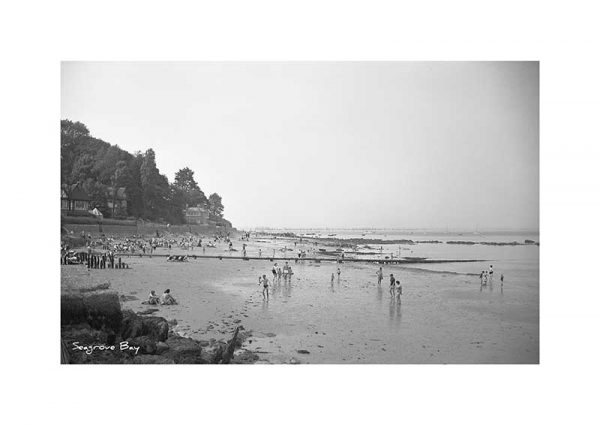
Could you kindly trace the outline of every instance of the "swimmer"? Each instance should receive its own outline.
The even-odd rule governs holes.
[[[269,297],[268,286],[269,288],[269,282],[264,273],[262,277],[259,276],[259,285],[261,285],[262,283],[263,287],[262,294],[264,299],[268,299]]]
[[[382,267],[380,267],[376,274],[377,275],[378,285],[381,285],[383,278],[383,274]]]
[[[397,299],[400,303],[401,299],[402,291],[402,287],[401,283],[399,279],[397,279],[395,283],[395,288]]]
[[[391,296],[395,296],[395,288],[396,280],[393,275],[394,274],[390,274],[390,292]]]

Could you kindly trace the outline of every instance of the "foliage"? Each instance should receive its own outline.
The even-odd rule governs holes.
[[[224,207],[222,203],[222,199],[221,196],[216,193],[214,193],[209,196],[208,204],[209,206],[209,212],[214,215],[219,217],[223,217],[223,213]]]
[[[187,206],[203,206],[207,205],[208,201],[204,193],[200,188],[194,178],[194,173],[190,168],[186,167],[179,170],[175,175],[175,180],[173,184],[176,188],[180,190],[183,195],[184,204]]]
[[[94,137],[83,123],[61,120],[61,184],[79,185],[92,197],[92,208],[97,207],[105,217],[126,216],[142,218],[155,221],[164,221],[174,224],[181,224],[184,220],[184,209],[188,206],[208,206],[214,214],[222,217],[223,208],[220,197],[216,194],[211,195],[212,204],[194,179],[194,172],[188,167],[183,168],[176,173],[174,182],[170,184],[166,176],[161,174],[156,164],[156,153],[150,148],[145,153],[139,152],[130,153],[116,146]],[[109,188],[125,187],[127,199],[127,211],[120,211],[118,207],[108,208],[108,200],[114,206],[118,191]]]

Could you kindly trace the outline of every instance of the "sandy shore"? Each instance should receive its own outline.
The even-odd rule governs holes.
[[[386,266],[384,273],[393,273],[402,279],[404,294],[400,304],[390,296],[386,279],[381,286],[377,285],[375,273],[379,266],[366,264],[304,263],[292,264],[294,273],[291,283],[272,286],[269,302],[263,300],[257,277],[265,273],[270,279],[270,261],[197,259],[182,263],[171,263],[160,257],[152,258],[132,257],[126,260],[132,268],[127,270],[88,270],[82,266],[61,266],[63,290],[72,285],[110,283],[112,289],[124,295],[123,308],[141,311],[148,307],[141,304],[151,289],[161,292],[168,287],[180,305],[160,306],[156,315],[177,320],[176,333],[197,339],[226,338],[239,324],[254,334],[243,346],[259,354],[260,362],[277,363],[539,363],[539,282],[533,278],[515,276],[502,287],[497,283],[482,288],[477,277],[472,275],[481,265],[459,272],[395,266]],[[294,249],[293,241],[258,239],[248,243],[247,253],[272,253],[286,247]],[[339,265],[342,271],[340,280],[331,285],[330,278]],[[205,250],[227,256],[226,245]],[[200,248],[180,253],[202,253]],[[235,247],[240,249],[242,241],[235,241]]]

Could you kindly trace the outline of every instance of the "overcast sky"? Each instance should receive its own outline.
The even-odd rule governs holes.
[[[93,136],[132,152],[154,148],[159,170],[172,181],[178,168],[191,167],[202,190],[208,195],[215,191],[223,197],[226,217],[237,227],[369,227],[479,229],[539,229],[539,65],[534,62],[447,62],[147,63],[122,63],[72,62],[62,64],[61,118],[84,122]]]

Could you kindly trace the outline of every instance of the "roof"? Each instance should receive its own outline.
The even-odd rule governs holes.
[[[189,207],[185,210],[185,214],[188,215],[199,215],[204,213],[204,214],[208,212],[207,209],[200,207]]]

